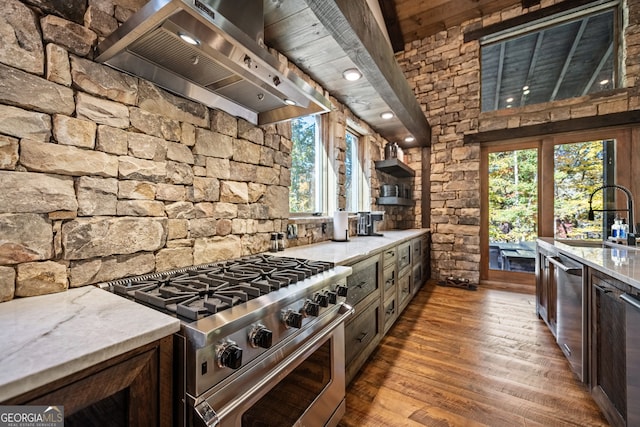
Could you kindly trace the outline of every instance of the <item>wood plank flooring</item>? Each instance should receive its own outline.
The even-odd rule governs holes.
[[[347,388],[346,414],[340,422],[340,427],[385,426],[489,426],[493,427],[576,426],[608,426],[585,386],[574,377],[564,356],[544,324],[535,314],[535,298],[533,294],[482,286],[475,292],[439,286],[429,281],[419,292],[380,344],[367,363]]]

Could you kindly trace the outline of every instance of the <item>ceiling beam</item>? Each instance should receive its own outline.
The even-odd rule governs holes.
[[[527,96],[524,92],[524,86],[530,86],[530,83],[533,77],[534,70],[537,64],[538,59],[541,49],[541,47],[545,32],[545,30],[541,30],[536,37],[536,41],[533,53],[531,58],[529,67],[528,71],[523,87],[523,92],[521,96],[520,106],[524,106],[526,101]]]
[[[342,0],[305,0],[318,19],[367,79],[402,124],[415,137],[415,142],[411,144],[400,143],[403,135],[381,135],[386,138],[399,143],[404,146],[429,146],[431,139],[431,128],[417,100],[396,60],[391,47],[384,36],[369,8],[364,1]]]
[[[494,97],[494,110],[498,110],[499,108],[500,95],[502,82],[503,69],[504,65],[505,49],[505,43],[501,43],[500,48],[499,60],[497,74],[497,79]]]
[[[553,91],[550,98],[550,101],[554,101],[565,77],[568,70],[570,64],[573,59],[575,52],[585,30],[589,17],[581,22],[581,24],[572,44],[570,51],[567,56],[564,64]]]
[[[582,96],[587,95],[591,89],[602,69],[606,63],[609,57],[613,53],[613,49],[614,45],[612,40],[607,50],[600,60],[591,77],[589,81],[585,86],[584,91],[583,89]]]
[[[399,21],[394,0],[378,0],[385,23],[392,47],[394,52],[399,52],[404,50],[404,40]]]

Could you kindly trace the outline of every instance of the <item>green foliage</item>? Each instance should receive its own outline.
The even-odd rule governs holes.
[[[316,135],[316,122],[314,117],[310,116],[292,120],[292,137],[293,145],[291,155],[292,160],[291,175],[291,183],[289,195],[290,212],[314,212],[316,208],[315,203],[315,183]]]
[[[536,149],[519,150],[489,153],[489,237],[492,242],[508,242],[533,241],[537,236],[538,198],[538,153]],[[556,222],[556,238],[581,238],[590,237],[600,232],[599,227],[587,220],[589,195],[603,183],[603,140],[578,143],[555,145],[554,163],[555,167],[554,215]],[[594,206],[602,206],[600,193],[594,197]]]
[[[489,153],[489,204],[490,216],[489,231],[490,241],[532,241],[537,237],[537,185],[538,177],[537,169],[537,150],[534,149]],[[504,224],[508,224],[508,228],[500,227]],[[510,230],[505,233],[506,229]]]
[[[557,145],[555,149],[555,171],[554,175],[555,185],[554,211],[556,220],[556,236],[563,238],[586,238],[601,230],[587,219],[589,207],[588,202],[590,194],[597,188],[603,184],[603,141],[591,141],[581,143]],[[594,198],[594,206],[602,206],[602,194],[600,191]]]

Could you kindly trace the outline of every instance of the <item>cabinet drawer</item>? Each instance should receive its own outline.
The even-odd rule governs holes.
[[[392,325],[397,317],[397,304],[395,294],[387,299],[385,301],[383,308],[383,312],[384,332],[385,334]]]
[[[378,322],[379,316],[378,317],[379,302],[371,305],[367,308],[347,325],[345,331],[345,361],[347,365],[377,336],[380,330]]]
[[[391,265],[395,265],[397,258],[397,252],[396,247],[385,250],[383,256],[383,263],[384,267],[390,266]]]
[[[377,256],[360,262],[353,266],[353,272],[347,279],[347,284],[348,290],[346,302],[351,306],[355,306],[366,297],[379,288],[378,277],[379,256]]]
[[[413,287],[414,289],[418,288],[422,286],[422,267],[421,263],[419,263],[413,266]]]
[[[401,274],[403,269],[411,264],[411,247],[410,242],[402,243],[398,248],[398,269]]]
[[[419,238],[418,239],[414,239],[411,243],[412,255],[414,262],[419,261],[422,257],[422,240],[423,239]]]
[[[399,278],[398,285],[398,301],[401,311],[409,301],[411,296],[411,275],[407,274]]]
[[[391,294],[395,294],[396,288],[396,272],[395,265],[389,266],[385,268],[383,272],[384,294],[385,299]]]

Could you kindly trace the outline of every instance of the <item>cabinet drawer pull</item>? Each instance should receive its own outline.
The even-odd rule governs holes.
[[[594,284],[593,286],[598,290],[602,292],[603,293],[610,293],[614,291],[610,289],[608,289],[600,285]]]
[[[365,284],[366,286],[366,281],[364,281],[360,282],[356,287],[358,288],[362,288]]]
[[[360,336],[357,338],[355,339],[361,343],[366,337],[367,335],[368,337],[369,332],[361,332]]]

